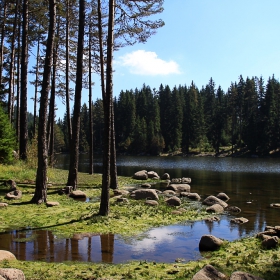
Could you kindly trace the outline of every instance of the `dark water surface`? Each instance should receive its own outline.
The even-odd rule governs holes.
[[[77,236],[67,239],[59,239],[50,231],[14,231],[0,235],[0,249],[12,251],[19,260],[42,260],[51,262],[80,261],[118,263],[134,260],[144,260],[162,262],[173,262],[177,259],[196,260],[202,257],[198,249],[199,241],[202,235],[209,234],[231,241],[243,237],[252,235],[259,231],[263,230],[266,225],[280,225],[280,209],[270,208],[270,203],[280,203],[280,159],[258,158],[225,158],[199,157],[139,157],[121,156],[117,158],[118,174],[125,176],[132,176],[135,172],[143,169],[156,171],[160,175],[168,171],[172,178],[179,177],[192,177],[191,191],[199,193],[203,199],[209,195],[215,195],[220,192],[225,192],[230,198],[227,204],[237,206],[243,210],[238,216],[249,219],[248,223],[239,226],[230,224],[231,216],[224,215],[220,222],[208,223],[203,221],[195,222],[188,222],[184,224],[168,226],[153,229],[135,238],[125,239],[121,236],[109,234],[99,236]],[[68,169],[69,155],[58,155],[56,167]],[[87,155],[82,154],[80,158],[79,172],[87,172],[88,166]],[[95,173],[102,173],[102,157],[95,157]]]

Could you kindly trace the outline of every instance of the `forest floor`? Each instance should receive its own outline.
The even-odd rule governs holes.
[[[19,200],[8,200],[4,198],[9,188],[4,184],[0,185],[0,201],[9,204],[4,208],[0,208],[0,233],[12,229],[37,228],[51,229],[57,236],[70,237],[77,233],[113,233],[131,237],[144,232],[151,228],[188,221],[200,220],[210,216],[202,205],[199,210],[191,207],[188,201],[183,202],[182,207],[188,210],[177,216],[172,213],[174,209],[166,205],[162,198],[158,207],[154,208],[146,205],[144,202],[131,200],[129,206],[117,203],[114,198],[110,198],[110,213],[108,217],[102,217],[97,215],[99,207],[99,200],[88,203],[73,200],[65,195],[59,195],[58,190],[64,186],[67,178],[67,171],[56,169],[48,169],[49,184],[48,191],[48,201],[59,201],[59,207],[48,207],[44,204],[40,205],[30,204],[29,202],[34,192],[36,170],[26,168],[25,164],[16,164],[11,166],[0,165],[0,180],[4,182],[10,179],[15,180],[17,187],[23,192],[23,197]],[[142,261],[136,261],[119,264],[112,264],[85,262],[70,262],[54,263],[38,261],[0,261],[0,268],[17,268],[23,271],[27,280],[62,279],[82,279],[86,280],[101,279],[190,279],[207,264],[211,264],[217,269],[227,275],[237,270],[244,271],[268,280],[279,279],[280,272],[279,247],[271,250],[267,250],[261,247],[261,241],[253,236],[232,242],[225,241],[223,246],[216,252],[207,252],[202,260],[189,262],[181,261],[170,263],[162,263]],[[91,198],[100,196],[101,174],[90,175],[85,173],[78,173],[79,189],[83,191]],[[139,182],[127,177],[119,177],[119,188],[123,189],[130,185],[140,184]]]

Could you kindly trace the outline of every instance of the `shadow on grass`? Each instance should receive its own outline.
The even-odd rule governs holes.
[[[36,227],[28,227],[16,229],[9,229],[3,232],[0,232],[0,236],[3,234],[10,233],[8,232],[14,231],[21,232],[33,230],[38,230],[49,229],[57,227],[71,224],[82,221],[89,220],[93,218],[103,217],[97,213],[95,213],[85,216],[83,216],[77,219],[73,219],[67,222],[44,226]],[[30,204],[34,204],[33,202],[29,201],[25,202],[21,202],[17,204],[25,205]],[[9,206],[16,205],[14,204],[13,204]]]

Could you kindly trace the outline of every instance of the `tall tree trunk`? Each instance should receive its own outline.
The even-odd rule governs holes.
[[[7,0],[3,0],[3,2],[1,4],[1,10],[3,7],[3,20],[1,32],[0,52],[0,88],[2,85],[2,81],[3,63],[4,45],[5,32],[6,22],[6,15],[7,5],[8,1]]]
[[[67,0],[67,4],[66,11],[67,9],[66,22],[66,111],[67,119],[68,137],[68,142],[71,143],[72,139],[72,126],[70,108],[70,103],[69,84],[69,19],[69,0]]]
[[[111,150],[110,169],[110,188],[113,189],[117,189],[118,187],[117,171],[116,156],[115,136],[114,119],[114,112],[113,99],[113,95],[111,98],[112,105],[111,103]]]
[[[15,72],[15,44],[17,24],[18,6],[18,0],[16,6],[16,11],[13,24],[13,30],[11,44],[11,53],[10,64],[10,68],[9,73],[10,71],[9,84],[9,88],[8,107],[8,113],[10,122],[11,124],[13,120],[14,104],[14,84],[15,78],[14,80]]]
[[[85,0],[79,0],[80,7],[79,8],[79,29],[78,38],[77,61],[76,78],[75,97],[73,123],[72,140],[70,144],[70,161],[68,177],[67,185],[72,186],[74,190],[77,188],[77,175],[78,171],[79,151],[79,143],[80,121],[81,100],[82,92],[83,65],[83,56],[84,36],[85,14]]]
[[[20,51],[19,51],[21,43],[20,44],[21,34],[20,29],[21,24],[19,19],[18,24],[18,35],[17,50],[18,48],[17,55],[17,101],[16,99],[17,108],[16,127],[17,142],[19,143],[20,139],[20,87],[21,83],[20,78],[20,72],[21,74],[20,68],[21,62]]]
[[[38,128],[38,165],[36,179],[36,186],[35,193],[31,201],[39,204],[47,201],[47,172],[48,160],[47,137],[47,118],[48,96],[49,88],[50,84],[51,68],[53,52],[54,40],[55,35],[56,15],[56,0],[49,0],[49,27],[44,68],[43,79],[41,93],[40,101],[39,120],[40,125]]]
[[[112,64],[113,60],[114,38],[114,22],[115,0],[109,0],[109,15],[108,26],[107,49],[107,57],[106,80],[106,95],[104,100],[103,98],[104,114],[104,137],[103,146],[104,144],[103,153],[103,165],[102,186],[101,199],[99,211],[99,215],[107,216],[110,212],[109,205],[109,199],[110,177],[111,141],[112,125],[111,119],[112,117],[112,105],[113,83],[113,69]]]
[[[37,113],[37,101],[38,89],[39,71],[39,63],[40,57],[39,59],[40,53],[40,36],[38,36],[37,48],[36,65],[36,69],[35,86],[34,104],[33,119],[33,137],[35,137],[36,133],[37,125],[36,121]]]
[[[48,150],[49,152],[49,162],[52,167],[54,163],[54,133],[55,113],[55,100],[56,80],[57,65],[58,49],[58,39],[57,39],[54,47],[53,54],[52,78],[51,91],[50,101],[49,106],[49,115],[47,131]],[[60,16],[57,21],[56,35],[56,39],[60,37]]]
[[[111,147],[110,168],[110,182],[109,184],[111,189],[117,189],[118,187],[117,173],[116,156],[115,139],[114,118],[114,109],[112,105],[111,107],[110,113],[111,115],[111,144],[110,142]],[[99,41],[100,58],[101,76],[101,87],[103,100],[106,99],[105,79],[104,74],[104,62],[103,45],[103,41],[102,36],[103,32],[102,27],[102,17],[101,6],[101,2],[102,1],[98,0],[98,19]]]
[[[21,71],[21,86],[20,109],[20,142],[19,149],[20,147],[19,155],[22,160],[26,160],[27,156],[28,129],[27,124],[27,84],[28,62],[28,35],[27,37],[28,29],[28,0],[24,0],[23,5],[23,12],[22,35],[22,42]]]
[[[91,42],[92,38],[91,31],[91,25],[90,23],[89,38],[89,114],[90,138],[90,142],[89,161],[89,174],[93,174],[94,170],[93,165],[93,119],[92,112],[93,108],[92,103],[92,81],[91,77],[92,73],[91,69],[92,67],[91,62],[92,64],[91,53]]]

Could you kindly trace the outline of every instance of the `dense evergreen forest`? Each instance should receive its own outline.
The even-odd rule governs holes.
[[[232,83],[226,92],[220,87],[216,87],[215,83],[211,77],[207,85],[198,90],[194,82],[190,86],[182,85],[177,86],[172,89],[167,85],[160,85],[158,91],[144,84],[141,89],[121,91],[119,95],[114,99],[116,142],[117,152],[127,154],[146,154],[157,155],[163,152],[170,153],[180,151],[187,153],[195,149],[199,152],[219,152],[222,146],[231,146],[235,149],[243,148],[254,154],[266,154],[272,151],[276,151],[280,146],[280,83],[273,76],[265,82],[262,77],[244,78],[240,76],[238,81]],[[103,114],[102,101],[97,99],[92,105],[94,140],[94,150],[99,153],[102,149],[103,123]],[[89,148],[90,135],[89,116],[89,104],[83,104],[81,111],[80,152],[87,152]],[[66,116],[62,119],[58,119],[56,127],[56,151],[68,151],[69,147],[67,140],[67,120]]]

